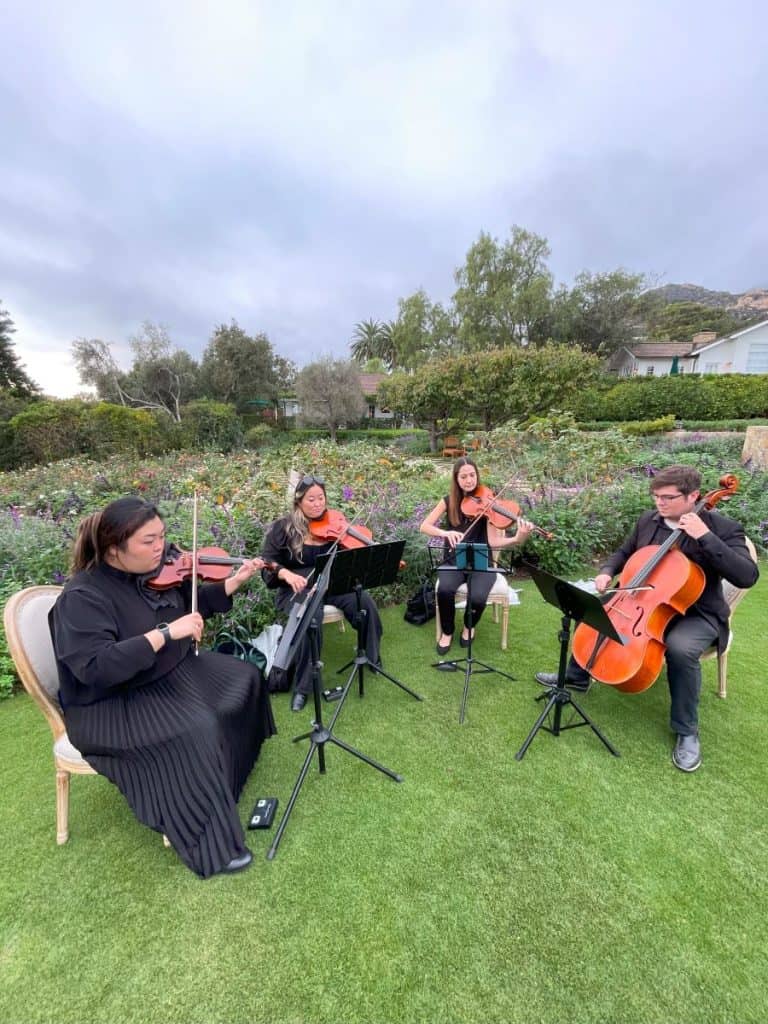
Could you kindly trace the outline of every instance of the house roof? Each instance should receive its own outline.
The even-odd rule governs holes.
[[[721,337],[705,344],[700,347],[694,347],[690,354],[697,356],[701,353],[730,340],[737,338],[741,336],[768,324],[768,319],[764,319],[750,326]]]
[[[659,342],[657,343],[641,343],[625,346],[630,353],[636,357],[641,358],[671,358],[675,356],[683,357],[689,354],[691,350],[691,342]]]
[[[384,373],[360,373],[359,376],[361,385],[361,389],[364,395],[372,395],[376,393],[379,383],[388,376]]]

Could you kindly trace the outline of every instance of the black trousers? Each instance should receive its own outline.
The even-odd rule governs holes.
[[[441,627],[443,634],[452,636],[455,631],[456,603],[456,594],[460,586],[468,581],[469,573],[463,570],[440,568],[438,572],[437,600],[440,616]],[[472,572],[471,589],[471,603],[473,628],[479,622],[487,603],[488,597],[497,577],[495,572]],[[464,624],[468,625],[468,602],[464,617]]]
[[[361,591],[361,606],[367,613],[367,630],[365,640],[365,652],[369,660],[376,664],[380,659],[380,644],[383,628],[376,604],[368,591]],[[309,695],[312,691],[312,660],[309,630],[306,631],[297,648],[293,663],[294,682],[293,687],[295,692]],[[327,597],[324,603],[332,605],[340,609],[353,628],[357,628],[357,600],[354,593]],[[287,613],[290,608],[293,592],[290,588],[281,588],[275,599],[277,609]],[[323,637],[322,624],[323,608],[321,604],[315,617],[319,647],[321,651]]]

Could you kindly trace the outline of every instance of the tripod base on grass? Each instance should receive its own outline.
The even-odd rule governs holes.
[[[294,738],[293,743],[309,739],[310,745],[272,843],[267,853],[267,859],[272,860],[276,854],[291,813],[316,752],[320,774],[325,774],[325,744],[331,743],[398,782],[403,782],[403,777],[377,762],[333,734],[333,728],[355,674],[350,677],[341,699],[327,728],[322,723],[321,678],[322,663],[319,659],[318,625],[313,622],[309,629],[313,665],[312,676],[315,718],[309,731]]]

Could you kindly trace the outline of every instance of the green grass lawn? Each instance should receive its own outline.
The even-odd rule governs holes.
[[[464,675],[434,671],[434,623],[415,628],[403,622],[401,607],[385,611],[384,667],[426,697],[421,704],[382,678],[368,678],[364,700],[351,694],[335,728],[339,737],[405,776],[400,785],[330,744],[326,749],[327,773],[308,775],[274,861],[265,859],[274,831],[248,833],[255,864],[241,875],[200,881],[132,817],[119,793],[101,777],[73,779],[69,844],[58,848],[54,832],[54,782],[47,724],[25,694],[0,704],[4,870],[0,884],[0,1020],[12,1022],[529,1022],[626,1022],[692,1024],[763,1022],[768,1014],[768,843],[765,820],[767,761],[765,747],[768,581],[765,576],[737,609],[726,702],[716,698],[715,661],[705,663],[701,713],[703,767],[688,777],[671,766],[666,679],[634,697],[599,685],[583,700],[585,708],[623,755],[614,759],[588,727],[538,736],[520,763],[513,757],[537,717],[535,669],[557,667],[559,615],[524,581],[520,607],[511,608],[509,651],[499,649],[499,629],[489,614],[480,626],[475,655],[516,676],[473,675],[465,725],[457,724]],[[308,747],[290,740],[308,726],[310,713],[290,714],[287,694],[273,700],[280,733],[266,746],[240,803],[243,821],[259,795],[278,795],[283,812]],[[327,626],[324,685],[335,685],[334,668],[346,661],[354,635]]]

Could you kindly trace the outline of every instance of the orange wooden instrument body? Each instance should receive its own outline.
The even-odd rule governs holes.
[[[171,547],[156,575],[147,581],[147,587],[156,590],[168,590],[193,577],[193,554]],[[241,557],[230,557],[225,550],[217,547],[204,547],[197,550],[195,578],[204,582],[213,582],[226,580],[232,574],[232,568],[243,564],[247,560]],[[274,563],[265,563],[267,568],[275,568]]]
[[[492,525],[501,530],[506,529],[520,518],[521,509],[518,503],[511,499],[505,498],[497,498],[489,487],[480,484],[472,494],[465,495],[461,502],[461,510],[466,517],[474,518],[485,516]],[[553,539],[553,534],[533,524],[533,528],[535,533],[547,539]]]
[[[360,548],[373,545],[373,534],[366,526],[350,524],[342,512],[332,509],[326,509],[321,516],[308,522],[310,532],[316,540],[329,541],[338,541],[339,547],[346,549]]]
[[[643,692],[653,684],[661,671],[665,654],[664,633],[671,620],[678,614],[683,614],[701,595],[705,586],[705,574],[701,567],[687,558],[677,546],[684,532],[677,528],[662,545],[650,545],[639,549],[630,556],[620,575],[619,592],[605,601],[604,608],[613,626],[626,642],[622,644],[604,636],[582,622],[574,632],[572,654],[577,663],[595,679],[627,693]],[[694,507],[696,513],[735,493],[738,483],[736,477],[729,475],[720,479],[721,489],[709,493]]]
[[[310,533],[316,540],[329,541],[338,541],[339,548],[346,549],[352,549],[375,545],[372,532],[365,526],[358,524],[350,524],[342,512],[332,509],[326,509],[322,516],[308,521]],[[400,561],[400,569],[404,568],[407,563]]]

